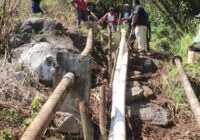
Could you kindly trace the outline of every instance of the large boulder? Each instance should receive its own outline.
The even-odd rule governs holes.
[[[26,20],[19,26],[17,31],[16,32],[16,33],[12,39],[12,44],[14,49],[12,54],[14,59],[16,59],[22,64],[29,67],[29,68],[37,74],[39,78],[43,83],[47,85],[51,84],[52,86],[53,77],[57,63],[56,60],[56,56],[58,52],[62,52],[66,53],[68,52],[77,54],[79,51],[73,44],[73,42],[71,38],[65,33],[65,29],[63,28],[61,24],[52,19],[48,18],[39,18],[35,17],[37,18],[31,18]]]
[[[137,118],[141,120],[150,124],[161,126],[167,126],[171,121],[170,117],[169,119],[170,114],[165,109],[160,106],[156,105],[151,106],[149,105],[145,102],[138,102],[136,103],[135,103],[131,105],[127,108],[130,116],[134,118]]]

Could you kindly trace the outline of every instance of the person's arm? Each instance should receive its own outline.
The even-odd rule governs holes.
[[[134,14],[132,18],[132,25],[135,25],[137,22],[139,14]]]
[[[132,21],[131,25],[135,25],[136,24],[138,20],[139,12],[140,7],[138,6],[136,6],[133,12]]]
[[[123,22],[125,20],[131,20],[133,16],[133,14],[130,14],[130,16],[126,18],[122,18]]]
[[[87,5],[88,4],[87,0],[84,0],[85,4]]]
[[[77,4],[76,4],[75,0],[72,0],[71,3],[74,8],[77,8]]]
[[[104,22],[107,17],[108,13],[107,13],[97,22],[98,24],[101,23],[103,20]]]

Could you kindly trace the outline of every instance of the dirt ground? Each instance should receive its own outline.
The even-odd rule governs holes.
[[[38,104],[40,107],[52,92],[52,89],[44,87],[45,86],[39,84],[38,80],[34,78],[35,76],[30,73],[23,75],[21,68],[16,68],[17,72],[15,71],[14,75],[9,75],[9,73],[13,73],[14,71],[10,66],[5,69],[1,69],[1,80],[3,76],[7,83],[1,83],[0,110],[0,130],[1,135],[8,140],[12,140],[19,139],[25,127],[29,124],[31,120],[34,116],[38,106],[35,108],[31,108],[31,101],[33,100],[37,93],[44,93],[44,97]],[[200,136],[197,124],[188,106],[186,106],[184,110],[187,110],[187,112],[181,110],[176,107],[175,101],[171,98],[164,95],[161,90],[162,86],[162,75],[164,75],[164,67],[161,65],[155,73],[153,73],[153,77],[149,79],[145,79],[146,84],[153,90],[154,94],[153,98],[149,99],[148,104],[152,105],[159,105],[169,112],[171,117],[171,121],[168,125],[163,127],[159,126],[152,125],[137,118],[129,118],[128,115],[126,119],[127,133],[127,140],[178,140],[176,139],[185,140],[196,140],[200,139]],[[90,101],[90,106],[89,110],[91,114],[95,130],[95,140],[99,137],[99,103],[100,99],[99,94],[99,87],[104,84],[107,88],[109,83],[106,83],[104,79],[109,78],[106,69],[107,63],[105,55],[101,48],[96,47],[92,54],[93,57],[92,62],[92,87]],[[64,138],[53,129],[48,129],[43,139],[62,139]],[[107,118],[109,123],[111,103],[111,94],[106,87],[107,103]],[[168,56],[164,56],[159,54],[154,54],[150,57],[159,61],[167,61],[169,60]],[[22,75],[20,86],[18,86],[16,76],[20,77]],[[70,139],[79,139],[75,136],[72,136],[70,135]],[[9,77],[5,78],[5,73],[7,73]],[[65,139],[69,139],[69,137],[65,137]],[[109,124],[107,129],[109,130]]]
[[[184,110],[182,110],[176,107],[176,103],[175,102],[172,98],[167,96],[162,93],[162,77],[165,73],[164,68],[161,64],[161,66],[158,66],[158,70],[152,75],[157,75],[149,79],[145,79],[147,83],[148,86],[152,89],[154,93],[154,97],[148,100],[148,104],[152,106],[157,105],[161,106],[162,107],[167,111],[169,112],[171,120],[169,124],[166,126],[159,126],[153,125],[143,121],[139,118],[130,118],[126,115],[127,139],[128,140],[182,140],[195,140],[200,139],[199,129],[198,128],[197,123],[195,120],[189,107],[189,105],[185,106]],[[100,108],[99,107],[100,95],[99,91],[100,85],[92,90],[91,97],[90,110],[92,114],[92,119],[94,123],[98,125],[99,121],[99,112]],[[167,56],[160,55],[156,53],[151,56],[151,58],[161,61],[169,61],[169,57]],[[109,122],[110,106],[111,102],[107,102],[107,114],[108,124]],[[107,98],[111,98],[110,93],[108,89],[106,92]],[[99,130],[97,130],[96,134],[99,134]],[[109,124],[107,129],[109,133]]]

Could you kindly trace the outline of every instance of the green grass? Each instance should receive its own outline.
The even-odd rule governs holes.
[[[180,82],[177,71],[174,65],[172,64],[166,64],[168,63],[165,64],[166,68],[166,72],[164,76],[163,77],[162,89],[165,95],[172,97],[175,100],[176,104],[176,108],[183,107],[184,107],[185,102],[184,101],[183,97],[184,95],[184,91]]]
[[[0,107],[0,115],[1,117],[6,119],[8,121],[14,123],[22,123],[23,122],[23,118],[20,114],[16,109],[11,109],[13,108],[9,109],[5,108],[1,106]]]
[[[5,129],[1,131],[0,132],[0,140],[12,140],[13,134],[11,130],[9,129]]]

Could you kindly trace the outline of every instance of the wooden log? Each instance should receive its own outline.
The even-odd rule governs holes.
[[[53,116],[56,111],[60,106],[65,98],[74,80],[74,74],[72,73],[67,73],[63,78],[53,93],[46,102],[43,106],[38,114],[29,126],[24,133],[21,138],[21,140],[39,140],[45,131],[49,124]]]
[[[79,104],[79,109],[81,117],[81,122],[83,131],[84,139],[85,140],[94,140],[94,134],[93,136],[94,130],[91,123],[87,110],[87,107],[85,101],[80,101]]]
[[[110,27],[108,27],[108,36],[109,34],[108,39],[108,55],[109,69],[109,75],[110,73],[109,81],[111,81],[110,78],[111,80],[112,66],[112,49],[111,51],[112,45],[112,32]]]
[[[93,30],[94,29],[90,28],[88,33],[86,45],[85,49],[83,50],[81,54],[82,56],[86,56],[90,54],[92,50],[93,44]]]
[[[105,88],[106,87],[102,86],[100,88],[100,108],[99,119],[100,133],[100,139],[102,140],[106,140],[106,120],[107,122],[106,115],[106,103],[105,92]]]
[[[200,105],[199,101],[194,92],[194,90],[193,90],[189,80],[185,71],[181,62],[181,58],[177,56],[174,59],[174,64],[176,65],[178,73],[185,91],[185,94],[188,100],[188,102],[189,104],[195,119],[197,122],[199,128],[200,130]]]

